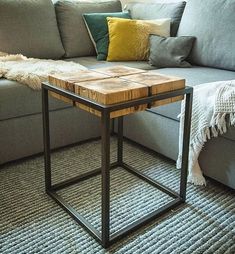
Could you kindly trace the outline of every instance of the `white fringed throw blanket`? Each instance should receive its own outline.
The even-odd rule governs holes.
[[[33,89],[41,89],[41,82],[48,81],[48,75],[64,73],[70,74],[78,71],[87,69],[87,68],[77,63],[70,62],[59,60],[46,60],[42,59],[28,58],[22,55],[11,55],[0,53],[0,78],[2,77],[11,80],[17,81],[30,87]]]
[[[227,125],[235,126],[235,79],[230,81],[223,81],[204,84],[199,85],[194,88],[191,129],[190,146],[189,156],[188,177],[188,182],[198,185],[205,185],[206,183],[199,165],[198,162],[198,158],[205,142],[212,137],[216,137],[221,134],[224,134],[227,130]],[[181,111],[180,120],[179,154],[177,162],[177,168],[181,168],[182,152],[182,138],[183,132],[184,110],[184,103],[183,101]]]

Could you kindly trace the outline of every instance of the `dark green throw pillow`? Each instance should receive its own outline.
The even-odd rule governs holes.
[[[130,12],[116,12],[112,13],[91,13],[83,14],[84,20],[91,38],[95,46],[97,53],[97,60],[106,60],[108,52],[109,40],[108,32],[107,17],[114,17],[130,19],[131,17],[129,13]]]
[[[163,37],[154,35],[150,35],[150,48],[149,63],[159,68],[168,67],[191,67],[190,63],[189,63],[185,60],[188,56],[192,48],[193,44],[195,40],[195,37],[188,36],[174,37]]]

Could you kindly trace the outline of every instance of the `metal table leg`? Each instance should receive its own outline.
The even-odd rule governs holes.
[[[121,117],[118,117],[118,144],[117,157],[118,165],[121,166],[123,165],[123,116],[119,116]]]
[[[43,123],[43,132],[44,152],[44,157],[45,177],[45,185],[46,191],[49,191],[51,188],[51,166],[50,147],[50,140],[49,121],[49,117],[48,98],[48,90],[43,87],[42,88],[42,103]]]
[[[102,246],[106,248],[109,244],[110,226],[110,115],[108,112],[104,111],[103,113],[102,111],[101,124],[101,129],[102,129],[101,133],[102,151],[101,149],[102,155],[102,164],[101,168],[102,180],[102,234],[101,232],[102,238]]]
[[[182,161],[181,171],[180,190],[180,198],[181,196],[183,202],[185,202],[186,198],[187,177],[188,165],[189,143],[190,141],[191,117],[192,105],[192,98],[193,92],[186,94],[185,110],[184,127],[183,134]]]

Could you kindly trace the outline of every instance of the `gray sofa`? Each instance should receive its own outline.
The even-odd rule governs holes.
[[[77,62],[89,68],[95,68],[120,64],[159,72],[184,77],[188,85],[194,86],[203,83],[221,80],[235,79],[235,19],[234,15],[235,9],[235,0],[190,0],[186,3],[158,4],[129,3],[126,7],[130,12],[133,18],[142,19],[172,18],[171,35],[194,35],[197,39],[189,58],[192,68],[166,68],[157,70],[146,62],[97,62],[95,55],[95,51],[82,19],[82,13],[89,12],[109,12],[121,11],[121,2],[114,1],[94,3],[74,2],[63,0],[56,1],[54,5],[48,0],[38,0],[37,12],[34,7],[35,1],[27,0],[18,1],[4,0],[0,3],[0,51],[12,53],[22,53],[28,56],[47,58],[64,58],[65,60]],[[27,86],[1,78],[0,86],[0,164],[4,163],[39,153],[43,151],[42,138],[41,92],[32,90]],[[180,103],[176,103],[152,109],[125,117],[124,135],[129,138],[175,160],[178,152],[178,136]],[[60,147],[100,135],[99,119],[94,116],[55,99],[51,98],[50,103],[51,131],[51,138],[52,148]],[[200,156],[199,161],[204,173],[208,176],[235,189],[235,128],[230,128],[226,134],[207,142]],[[14,16],[22,18],[20,24],[13,22],[15,26],[23,24],[22,17],[26,17],[29,10],[33,13],[34,20],[29,22],[30,16],[25,22],[28,30],[33,29],[35,24],[41,32],[36,34],[30,33],[31,44],[26,40],[30,39],[19,34],[22,27],[17,27],[17,32],[10,32],[10,27],[7,31],[1,24],[10,24]],[[45,22],[50,23],[50,30],[45,28]],[[1,15],[1,14],[9,11],[9,15]],[[21,8],[25,3],[28,8]],[[20,5],[16,7],[14,2]],[[12,11],[16,11],[13,16]]]

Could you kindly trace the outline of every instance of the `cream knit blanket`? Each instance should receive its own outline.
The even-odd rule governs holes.
[[[68,74],[76,72],[80,70],[88,69],[87,68],[77,63],[67,61],[59,60],[48,60],[42,59],[28,58],[22,55],[11,55],[5,54],[0,52],[0,78],[2,77],[11,80],[17,81],[30,87],[33,89],[41,89],[41,82],[48,81],[48,75],[63,73]]]
[[[206,183],[199,165],[198,162],[198,158],[205,142],[212,137],[216,137],[219,135],[226,133],[228,126],[235,126],[235,79],[230,81],[223,81],[204,84],[199,85],[194,88],[192,115],[191,129],[190,146],[189,155],[188,178],[188,182],[198,185],[205,185]],[[179,154],[177,162],[177,168],[181,168],[182,152],[182,138],[183,132],[184,110],[184,101],[182,105],[180,117]]]

